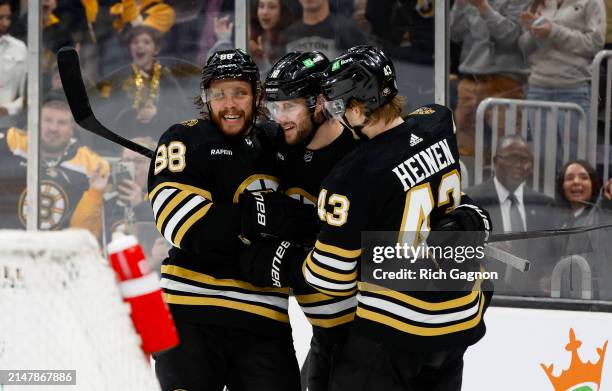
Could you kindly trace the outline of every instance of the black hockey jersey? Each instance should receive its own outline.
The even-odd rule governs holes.
[[[275,174],[272,144],[257,129],[247,138],[231,138],[224,135],[211,123],[205,120],[191,120],[173,126],[162,135],[149,171],[149,196],[158,230],[174,246],[163,263],[161,285],[175,317],[198,323],[215,324],[252,330],[273,335],[290,332],[288,316],[288,288],[260,288],[241,280],[235,263],[244,244],[239,240],[240,224],[239,194],[245,190],[278,189],[278,180]]]
[[[276,157],[281,181],[282,190],[288,195],[306,204],[316,206],[316,196],[324,179],[338,162],[358,145],[358,141],[354,139],[352,132],[345,128],[342,132],[332,143],[318,150],[310,150],[303,145],[289,146],[282,140]],[[318,334],[324,329],[328,329],[349,323],[354,319],[356,296],[344,297],[337,297],[326,295],[308,286],[303,287],[293,287],[293,293],[305,315],[313,327],[313,333]]]
[[[288,195],[304,203],[315,206],[321,183],[339,161],[358,145],[358,141],[354,139],[352,132],[345,128],[339,136],[330,144],[317,150],[310,150],[303,145],[289,146],[282,141],[278,147],[276,158],[279,169],[282,190]]]
[[[433,226],[447,209],[458,205],[461,199],[459,158],[451,112],[443,106],[430,105],[421,108],[408,116],[405,122],[363,143],[339,163],[323,183],[318,200],[319,217],[324,223],[313,251],[308,255],[303,268],[306,281],[322,293],[344,297],[358,292],[358,308],[353,326],[355,331],[379,342],[415,351],[432,351],[473,344],[484,335],[485,328],[482,318],[487,301],[480,287],[481,281],[477,281],[470,292],[396,291],[387,288],[375,289],[365,285],[360,277],[360,257],[362,253],[362,231],[402,231],[419,232]]]

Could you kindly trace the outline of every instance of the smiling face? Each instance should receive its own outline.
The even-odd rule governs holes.
[[[577,163],[573,163],[566,168],[563,179],[563,193],[568,202],[574,206],[580,206],[591,200],[593,192],[593,185],[588,171],[581,165]]]
[[[41,114],[41,133],[42,149],[48,153],[59,153],[64,151],[68,145],[74,132],[74,126],[71,113],[67,108],[56,107],[52,105],[48,105],[43,107]]]
[[[156,45],[152,36],[145,32],[144,32],[132,38],[130,42],[130,53],[134,64],[144,70],[150,70],[155,58],[159,52],[159,49]]]
[[[248,134],[254,115],[253,110],[253,101],[254,97],[250,83],[244,80],[228,79],[222,80],[213,80],[210,85],[207,91],[207,99],[211,112],[211,121],[225,134],[229,136],[240,136]]]
[[[263,30],[270,30],[276,27],[280,20],[281,13],[281,9],[280,0],[260,0],[258,4],[257,12],[257,16],[260,24]]]
[[[313,132],[314,125],[311,119],[311,114],[304,98],[290,100],[273,102],[268,103],[268,107],[274,119],[283,129],[286,143],[289,145],[295,145],[300,143],[307,139],[309,135]]]
[[[532,171],[533,163],[533,159],[527,143],[522,140],[510,140],[498,149],[494,158],[495,170],[495,174],[497,178],[506,189],[513,192],[519,185],[527,180]]]

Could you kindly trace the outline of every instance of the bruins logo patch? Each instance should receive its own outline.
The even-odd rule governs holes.
[[[254,174],[245,179],[239,186],[235,192],[233,198],[233,203],[238,203],[239,199],[239,195],[245,190],[253,192],[258,191],[277,191],[279,184],[279,179],[275,177],[267,175],[258,174]]]
[[[189,127],[192,127],[197,124],[199,120],[197,119],[192,119],[190,120],[184,121],[179,124]]]
[[[435,110],[432,109],[427,107],[423,107],[416,110],[409,114],[410,115],[430,115],[435,113]]]
[[[285,193],[290,197],[297,200],[306,205],[316,206],[317,198],[301,188],[295,187],[287,189]]]
[[[39,195],[40,199],[39,204],[39,228],[45,230],[53,230],[62,228],[61,226],[65,219],[70,206],[68,197],[63,188],[53,181],[48,180],[44,180],[40,182]],[[26,190],[24,190],[20,196],[19,205],[19,217],[23,225],[26,226],[26,215],[27,209]]]

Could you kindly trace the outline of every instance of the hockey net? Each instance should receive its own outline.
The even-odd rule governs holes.
[[[76,386],[53,386],[53,390],[144,390],[160,390],[147,358],[139,348],[140,340],[133,327],[129,315],[129,306],[123,302],[115,280],[114,272],[100,254],[99,248],[93,237],[85,231],[46,232],[0,231],[0,369],[25,370],[76,370]],[[34,386],[10,386],[0,385],[1,390],[41,389]]]

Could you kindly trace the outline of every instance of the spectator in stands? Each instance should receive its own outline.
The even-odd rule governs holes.
[[[106,230],[108,238],[114,232],[119,231],[125,234],[135,234],[134,225],[140,222],[154,222],[152,211],[146,197],[147,193],[147,182],[150,159],[128,149],[123,149],[118,166],[124,170],[115,170],[113,191],[109,194],[105,202]],[[153,150],[157,147],[157,142],[149,137],[131,139],[136,143]]]
[[[377,37],[385,51],[394,57],[401,60],[419,64],[433,65],[434,61],[433,53],[434,47],[434,1],[412,0],[406,1],[384,0],[366,1],[365,16],[371,25],[373,34]]]
[[[110,8],[110,14],[116,18],[113,22],[113,27],[118,31],[124,31],[128,26],[133,27],[144,25],[153,28],[162,34],[168,32],[176,22],[176,14],[173,8],[162,0],[122,0]]]
[[[257,64],[261,73],[265,75],[267,71],[276,60],[285,54],[285,40],[280,34],[295,20],[288,4],[288,0],[259,0],[253,3],[252,15],[250,23],[249,40],[249,53]],[[235,45],[232,38],[234,25],[229,14],[221,17],[214,17],[214,29],[216,41],[207,54],[209,58],[216,51],[233,49]]]
[[[600,69],[598,109],[599,114],[598,118],[600,119],[604,117],[605,113],[606,104],[610,105],[611,102],[606,102],[606,86],[608,81],[607,78],[607,61],[602,61]],[[607,50],[612,50],[612,1],[607,0],[605,1],[606,13],[606,35],[604,49]],[[598,131],[600,130],[601,121],[598,125]]]
[[[41,229],[85,228],[89,230],[98,238],[101,232],[101,215],[102,195],[110,167],[107,162],[75,139],[75,124],[67,103],[59,97],[51,97],[43,104],[41,112],[40,157],[41,161],[39,215]],[[1,218],[3,228],[20,228],[25,226],[25,214],[26,164],[28,141],[27,132],[14,128],[10,128],[0,135],[0,156],[2,156],[2,171],[12,173],[13,177],[22,179],[21,185],[14,194],[2,196],[3,210],[13,210],[12,215]]]
[[[489,211],[493,224],[494,233],[507,232],[517,232],[553,228],[547,225],[551,221],[546,217],[549,209],[553,204],[553,199],[535,191],[526,185],[526,182],[532,174],[533,164],[533,157],[526,140],[519,135],[511,135],[501,138],[498,144],[494,158],[494,177],[466,191],[472,198]]]
[[[117,128],[127,132],[121,135],[127,138],[147,136],[157,139],[163,130],[183,117],[183,108],[188,106],[188,101],[170,69],[161,64],[156,58],[160,50],[161,37],[158,31],[148,26],[138,26],[132,28],[128,34],[128,44],[132,62],[130,66],[120,70],[110,79],[98,83],[99,90],[107,110],[115,114]]]
[[[529,0],[507,0],[490,2],[486,0],[457,0],[451,9],[450,22],[451,40],[462,44],[459,68],[461,80],[458,86],[458,103],[455,112],[458,144],[462,157],[474,155],[475,118],[476,110],[480,102],[489,97],[524,99],[523,83],[526,81],[527,69],[517,44],[521,31],[519,20],[520,13],[527,7]],[[505,133],[504,124],[505,110],[500,110],[499,125],[500,135]],[[491,113],[486,113],[486,123],[491,126]]]
[[[405,110],[409,112],[433,101],[435,88],[434,83],[434,26],[435,8],[433,0],[383,0],[369,1],[361,0],[356,2],[356,11],[355,18],[365,31],[369,31],[360,18],[362,10],[367,23],[371,26],[371,39],[377,42],[376,46],[381,47],[394,63],[397,76],[398,89],[406,96]]]
[[[198,16],[199,34],[197,52],[197,56],[196,60],[197,64],[205,64],[209,56],[210,50],[218,40],[218,34],[215,30],[216,24],[215,20],[218,20],[226,16],[234,13],[235,0],[210,0],[203,6],[201,14]]]
[[[519,135],[508,135],[499,140],[494,158],[494,177],[466,191],[466,193],[489,212],[493,226],[493,233],[530,231],[555,228],[553,206],[553,199],[535,191],[525,184],[531,175],[533,166],[533,156],[526,141]],[[540,279],[551,271],[550,262],[545,260],[550,249],[550,242],[541,241],[537,243],[527,243],[514,242],[512,252],[531,260],[535,257],[537,262],[533,266],[529,276],[517,276],[516,272],[499,264],[490,264],[487,269],[500,272],[500,276],[504,276],[505,287],[496,284],[496,288],[506,289],[514,293],[541,292],[541,287],[534,285],[539,283]]]
[[[557,182],[557,198],[564,211],[561,223],[561,228],[592,227],[612,223],[612,180],[608,181],[605,186],[601,187],[601,180],[596,172],[588,162],[581,160],[573,160],[566,163],[562,169]],[[612,244],[610,240],[612,233],[612,229],[598,229],[590,232],[563,237],[558,243],[563,249],[563,255],[581,254],[586,259],[590,266],[594,285],[595,298],[612,299],[612,263],[609,256],[612,251]]]
[[[528,99],[537,100],[575,103],[582,107],[588,119],[590,106],[590,94],[591,64],[594,56],[604,45],[606,24],[603,0],[586,0],[578,2],[533,0],[528,9],[521,13],[521,22],[524,31],[519,40],[519,44],[528,62],[530,73],[528,83]],[[570,145],[570,158],[576,157],[577,133],[573,132]],[[559,129],[563,129],[564,116],[559,117]],[[559,135],[559,148],[563,148],[560,133]],[[578,128],[572,124],[573,129]]]
[[[285,43],[282,34],[284,29],[294,22],[294,16],[291,11],[288,4],[288,0],[258,0],[254,2],[255,6],[251,18],[249,40],[249,53],[258,66],[262,75],[265,75],[273,63],[285,53]]]
[[[27,49],[24,43],[10,35],[8,32],[11,25],[12,11],[9,0],[0,0],[0,127],[8,127],[17,125],[17,117],[22,111],[24,104],[24,95],[25,89]]]
[[[584,226],[589,225],[583,223],[588,213],[596,203],[601,187],[601,181],[597,173],[588,162],[581,160],[573,160],[566,163],[562,169],[557,182],[559,201],[567,210],[567,215],[563,224],[565,226]]]
[[[353,20],[340,15],[333,14],[330,10],[329,0],[300,0],[303,9],[302,20],[290,25],[285,31],[283,35],[286,41],[286,52],[293,51],[310,51],[317,50],[322,52],[329,58],[335,58],[343,51],[357,45],[367,44],[366,37],[357,23]]]
[[[42,36],[42,42],[43,48],[41,61],[42,83],[42,88],[45,93],[51,90],[51,74],[53,66],[57,63],[57,53],[59,49],[65,46],[69,46],[79,48],[79,40],[84,37],[79,34],[77,30],[71,30],[71,26],[66,22],[71,19],[69,17],[65,21],[56,14],[57,4],[57,0],[41,0]],[[27,40],[27,25],[28,15],[25,11],[17,23],[13,26],[12,31],[16,37],[25,41]]]
[[[233,28],[234,24],[230,15],[223,15],[225,16],[215,17],[213,19],[215,42],[208,52],[206,58],[208,58],[217,51],[225,50],[229,50],[234,48],[233,33]]]

